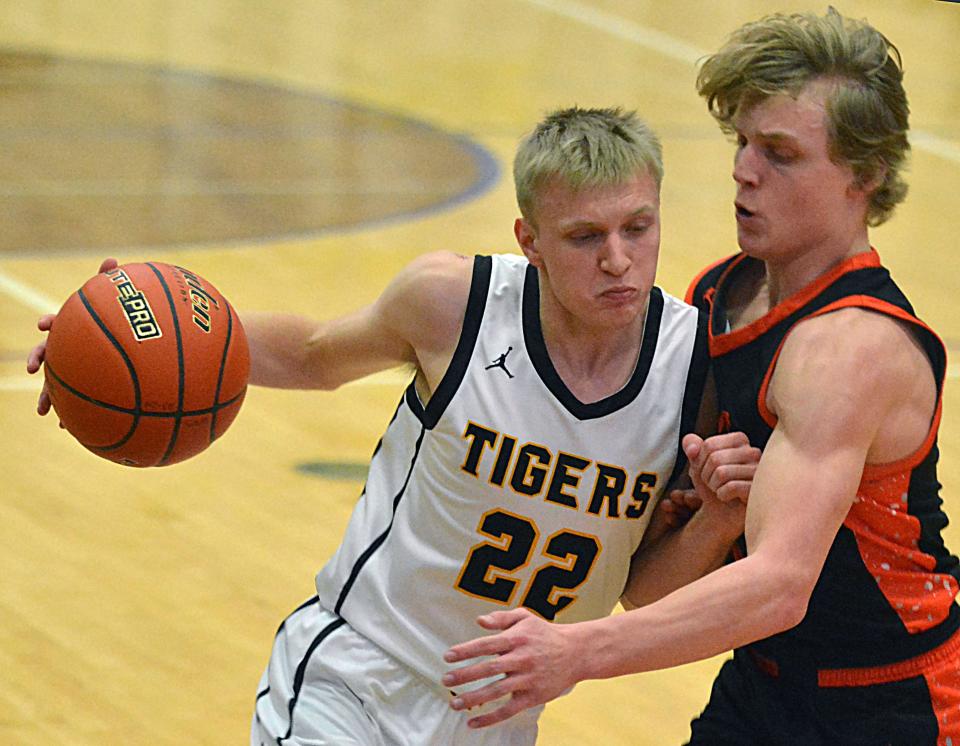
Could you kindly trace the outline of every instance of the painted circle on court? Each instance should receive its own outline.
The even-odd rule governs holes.
[[[17,52],[0,53],[0,79],[6,100],[0,118],[0,209],[4,230],[0,235],[0,254],[53,253],[263,241],[353,229],[432,212],[476,196],[494,185],[499,175],[495,158],[471,140],[406,117],[273,84],[122,63],[91,61]]]

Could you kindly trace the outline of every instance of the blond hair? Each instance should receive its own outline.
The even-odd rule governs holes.
[[[538,191],[548,181],[557,177],[575,190],[585,187],[624,183],[643,171],[653,176],[659,189],[663,173],[661,144],[653,131],[631,111],[625,112],[618,108],[584,109],[574,107],[552,112],[520,143],[514,161],[513,170],[518,205],[525,218],[532,219]]]
[[[783,93],[796,97],[809,82],[821,79],[832,82],[826,103],[831,159],[850,166],[860,186],[879,182],[870,197],[866,222],[873,227],[889,219],[896,205],[906,197],[907,187],[902,175],[908,153],[909,106],[902,83],[903,71],[898,49],[884,36],[866,22],[842,17],[832,6],[822,18],[812,14],[775,14],[740,27],[719,51],[706,59],[699,72],[696,88],[725,132],[733,132],[733,119],[741,108],[747,109],[769,96]]]

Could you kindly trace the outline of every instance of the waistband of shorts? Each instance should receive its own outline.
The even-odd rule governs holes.
[[[960,654],[960,629],[938,647],[917,656],[896,663],[873,667],[820,669],[816,671],[817,686],[825,688],[867,686],[900,681],[918,676]],[[752,646],[748,646],[747,650],[759,670],[773,678],[779,678],[781,674],[781,666],[777,661],[756,651]]]

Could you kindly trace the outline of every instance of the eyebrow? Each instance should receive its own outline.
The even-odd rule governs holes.
[[[567,230],[584,227],[590,227],[598,225],[595,221],[584,219],[583,220],[575,219],[568,223],[560,223],[561,230]],[[651,216],[656,214],[656,208],[651,205],[646,205],[628,214],[626,219]]]

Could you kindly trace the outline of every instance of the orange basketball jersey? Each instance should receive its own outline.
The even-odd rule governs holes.
[[[805,660],[822,670],[890,666],[922,655],[944,643],[960,627],[960,613],[954,600],[958,590],[958,560],[946,548],[940,534],[948,520],[942,509],[936,470],[938,451],[936,443],[946,365],[946,352],[940,338],[916,317],[910,304],[883,267],[875,251],[850,258],[749,325],[730,331],[725,310],[726,292],[742,272],[754,269],[757,261],[741,253],[707,268],[692,284],[686,299],[709,314],[709,345],[719,392],[720,406],[729,429],[746,431],[753,445],[763,448],[777,422],[766,406],[766,391],[782,345],[792,328],[805,319],[845,307],[865,307],[909,324],[929,359],[938,387],[937,408],[925,442],[915,453],[895,463],[866,466],[854,503],[833,543],[803,621],[797,627],[750,646],[773,661]]]

